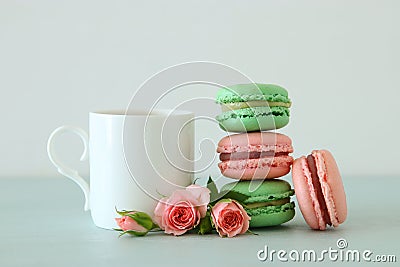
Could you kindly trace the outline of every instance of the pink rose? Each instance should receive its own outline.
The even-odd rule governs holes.
[[[205,217],[207,210],[207,206],[210,200],[210,189],[196,185],[191,185],[183,189],[174,191],[170,197],[161,199],[156,206],[154,213],[154,220],[165,233],[175,235],[175,236],[184,234],[187,231],[196,227],[199,223],[201,218]]]
[[[238,234],[243,234],[248,230],[249,226],[249,220],[251,219],[241,205],[237,201],[229,199],[225,199],[220,201],[212,208],[211,213],[212,219],[217,231],[221,237],[225,236],[232,237]]]
[[[148,229],[147,229],[141,225],[138,224],[135,220],[130,217],[126,215],[119,218],[115,218],[115,220],[120,228],[124,231],[131,231],[144,232],[148,232]],[[137,212],[130,212],[127,214],[134,214]]]

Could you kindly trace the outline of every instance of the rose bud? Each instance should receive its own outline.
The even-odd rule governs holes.
[[[150,216],[144,212],[130,211],[124,211],[120,212],[116,211],[123,217],[119,218],[114,218],[120,228],[114,230],[122,231],[122,235],[127,233],[132,235],[139,236],[143,236],[147,234],[151,230],[158,227],[153,222]]]

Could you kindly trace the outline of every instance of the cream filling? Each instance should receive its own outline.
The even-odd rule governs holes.
[[[262,107],[264,106],[269,107],[283,107],[290,108],[291,104],[291,102],[287,103],[281,102],[270,102],[262,100],[261,101],[257,101],[239,102],[229,103],[223,104],[221,105],[222,111],[223,112],[240,109],[252,107]]]
[[[275,200],[274,200],[266,202],[255,203],[245,204],[245,207],[249,209],[257,208],[261,207],[272,206],[279,206],[290,202],[290,198],[283,198],[285,199]]]

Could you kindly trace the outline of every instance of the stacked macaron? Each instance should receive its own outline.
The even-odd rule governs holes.
[[[219,123],[221,128],[229,132],[248,132],[270,130],[278,129],[287,125],[289,121],[289,110],[291,103],[286,90],[278,85],[266,84],[242,84],[223,88],[218,91],[216,101],[221,105],[222,113],[215,118]]]
[[[286,90],[278,85],[264,84],[243,84],[223,88],[218,91],[216,101],[221,105],[222,113],[216,117],[222,129],[229,132],[237,132],[221,139],[218,144],[217,153],[220,153],[220,161],[218,165],[223,176],[240,180],[226,185],[221,190],[226,192],[227,197],[238,200],[244,207],[251,218],[250,227],[258,227],[278,225],[291,220],[294,216],[294,203],[289,201],[294,192],[286,181],[272,178],[282,177],[290,172],[293,159],[289,154],[293,152],[292,142],[290,138],[283,134],[267,131],[281,128],[289,123],[289,110],[291,103]],[[258,183],[250,184],[254,180],[258,180]]]
[[[312,229],[325,230],[327,225],[336,227],[345,221],[347,214],[346,198],[342,181],[337,165],[331,153],[326,150],[315,150],[309,155],[294,160],[289,154],[293,152],[292,142],[290,138],[284,134],[267,131],[278,129],[287,125],[289,121],[289,110],[291,103],[286,90],[280,86],[268,84],[242,84],[223,88],[218,91],[216,101],[222,106],[222,113],[216,117],[222,129],[229,132],[237,132],[221,139],[218,145],[217,151],[220,155],[220,161],[218,165],[223,175],[230,178],[238,179],[240,181],[227,184],[221,189],[226,197],[235,199],[241,203],[251,218],[250,227],[259,227],[279,225],[292,219],[295,213],[294,204],[290,199],[294,192],[289,183],[283,180],[276,179],[289,173],[292,166],[292,178],[299,206],[305,220]]]

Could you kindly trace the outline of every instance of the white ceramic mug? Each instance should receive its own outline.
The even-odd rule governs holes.
[[[89,114],[89,127],[90,139],[83,129],[72,126],[63,126],[58,128],[50,135],[47,146],[48,156],[60,173],[76,182],[84,192],[85,198],[85,210],[90,209],[93,221],[99,227],[108,229],[117,228],[114,218],[118,216],[114,209],[136,210],[146,212],[152,216],[157,200],[163,195],[168,195],[178,188],[189,185],[193,180],[194,129],[192,112],[164,110],[154,110],[150,113],[145,111],[130,111],[127,115],[123,112],[94,112]],[[67,167],[59,160],[54,150],[54,141],[56,137],[65,132],[71,132],[77,134],[83,141],[85,150],[80,160],[85,160],[90,154],[90,185],[79,175],[77,171]]]

